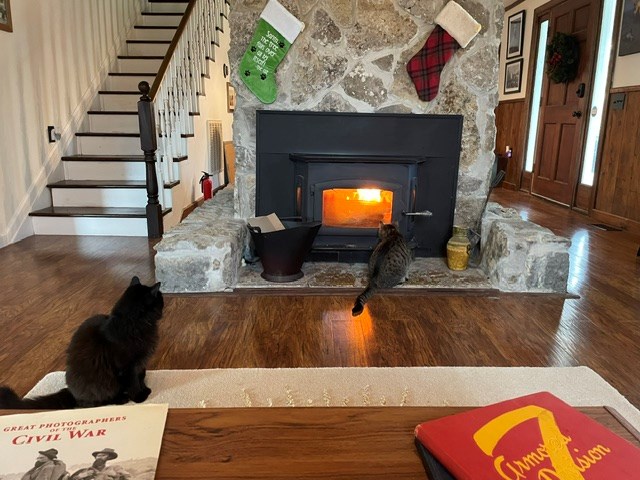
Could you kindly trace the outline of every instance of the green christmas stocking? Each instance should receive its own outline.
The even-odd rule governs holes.
[[[247,86],[257,97],[262,102],[266,104],[273,103],[277,96],[277,87],[275,77],[275,70],[286,54],[294,40],[304,28],[304,23],[301,22],[288,11],[276,0],[269,0],[259,19],[257,28],[240,64],[239,71],[240,77]]]

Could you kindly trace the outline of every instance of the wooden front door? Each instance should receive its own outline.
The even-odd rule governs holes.
[[[578,75],[574,80],[568,83],[555,83],[543,75],[542,93],[536,149],[532,180],[531,192],[566,205],[572,205],[579,174],[590,101],[592,76],[596,50],[601,6],[601,0],[567,0],[561,3],[557,3],[543,13],[549,18],[549,35],[547,43],[553,38],[554,33],[559,32],[575,35],[580,43],[580,57]]]

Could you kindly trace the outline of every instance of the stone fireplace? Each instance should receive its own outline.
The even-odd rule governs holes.
[[[406,71],[406,63],[423,45],[434,26],[434,18],[447,3],[443,0],[430,1],[410,0],[281,0],[282,4],[307,26],[277,69],[278,97],[272,105],[264,105],[243,85],[238,76],[237,67],[254,32],[258,17],[267,0],[236,0],[230,14],[231,42],[230,59],[233,83],[238,93],[233,125],[236,154],[235,216],[245,219],[267,211],[256,212],[256,190],[262,187],[257,183],[256,120],[258,110],[379,114],[431,114],[462,116],[461,148],[452,223],[478,228],[488,193],[494,156],[495,128],[494,110],[497,104],[498,51],[504,8],[502,0],[477,1],[463,0],[458,1],[482,26],[482,30],[467,48],[459,50],[444,68],[438,96],[431,102],[420,101]],[[398,152],[372,151],[370,155],[398,155]],[[292,205],[287,216],[297,216]],[[295,163],[287,159],[293,172]],[[398,134],[398,143],[402,143],[402,134]]]
[[[281,216],[312,220],[319,214],[328,228],[319,239],[330,247],[338,240],[348,245],[374,241],[367,230],[377,218],[398,219],[408,236],[415,239],[419,256],[410,267],[409,280],[397,288],[467,289],[565,293],[569,265],[568,240],[520,218],[517,212],[487,202],[494,159],[498,53],[504,8],[502,0],[456,0],[483,26],[479,35],[464,49],[459,49],[443,69],[438,96],[431,102],[420,102],[406,70],[406,62],[422,47],[447,0],[280,0],[284,6],[307,25],[277,70],[278,99],[271,105],[262,105],[240,80],[236,70],[267,0],[235,0],[230,12],[231,44],[229,55],[237,99],[233,128],[236,157],[235,185],[227,187],[166,233],[155,247],[156,276],[166,292],[213,292],[273,286],[260,277],[260,265],[241,265],[248,234],[246,219],[275,210]],[[454,172],[424,176],[439,152],[406,150],[413,136],[404,129],[393,130],[394,148],[385,147],[382,135],[367,134],[367,149],[356,151],[334,146],[324,137],[315,135],[317,148],[301,148],[296,142],[302,135],[300,128],[290,127],[287,149],[279,147],[268,153],[279,157],[268,187],[274,198],[263,204],[260,196],[264,187],[260,170],[273,168],[256,153],[262,145],[257,122],[274,129],[277,114],[310,115],[328,118],[338,129],[344,116],[366,116],[383,122],[388,118],[446,118],[458,121],[458,153],[448,151],[457,142],[437,134],[435,145],[457,159]],[[451,272],[437,252],[442,250],[439,220],[449,228],[453,223],[479,231],[482,224],[482,268],[470,268],[463,272]],[[366,263],[309,262],[304,278],[287,285],[297,288],[364,288]],[[346,204],[358,198],[352,215],[341,216]],[[370,174],[371,168],[386,164],[382,174]],[[437,188],[446,184],[455,194],[442,194]],[[418,220],[406,213],[433,213]],[[419,238],[421,229],[440,234]],[[366,223],[354,229],[355,216]],[[279,198],[280,192],[290,189],[287,197]],[[327,178],[327,171],[341,175]]]

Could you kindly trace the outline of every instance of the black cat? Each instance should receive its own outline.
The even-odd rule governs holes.
[[[358,296],[352,309],[352,316],[360,315],[364,311],[364,306],[377,290],[381,288],[391,288],[406,280],[409,266],[413,257],[411,250],[395,225],[380,223],[378,233],[379,240],[370,257],[368,267],[368,281],[366,289]]]
[[[80,407],[92,407],[110,404],[122,404],[132,400],[139,403],[147,399],[151,391],[144,383],[147,363],[155,350],[158,340],[158,330],[157,323],[161,317],[164,304],[159,282],[152,286],[142,285],[138,277],[134,275],[129,286],[108,315],[96,315],[85,320],[74,333],[67,350],[66,388],[56,393],[31,399],[20,399],[10,387],[0,387],[0,408],[11,409],[60,409]]]

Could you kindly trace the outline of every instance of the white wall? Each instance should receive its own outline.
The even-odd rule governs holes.
[[[505,12],[500,59],[499,88],[499,100],[501,101],[514,99],[525,98],[528,78],[530,51],[534,21],[534,13],[535,9],[547,3],[547,0],[526,0],[526,1]],[[508,17],[522,10],[526,10],[523,62],[523,67],[522,88],[520,93],[504,94],[504,70],[506,59],[506,42],[508,31]],[[640,54],[634,54],[621,57],[616,56],[616,61],[614,69],[612,87],[619,87],[640,85]],[[616,41],[615,51],[617,54],[618,46]],[[624,1],[622,1],[620,7],[623,7]]]
[[[635,86],[640,85],[640,53],[629,55],[616,57],[616,63],[613,75],[613,79],[612,88],[622,87]]]
[[[0,247],[34,233],[27,213],[33,209],[51,205],[46,183],[61,178],[60,156],[73,150],[73,136],[90,102],[96,94],[101,80],[106,75],[109,61],[115,59],[116,53],[124,43],[126,33],[142,10],[143,0],[13,0],[11,4],[13,32],[0,31],[0,183],[2,204],[0,208]],[[55,125],[63,134],[62,141],[52,144],[47,143],[46,130],[48,125]]]

